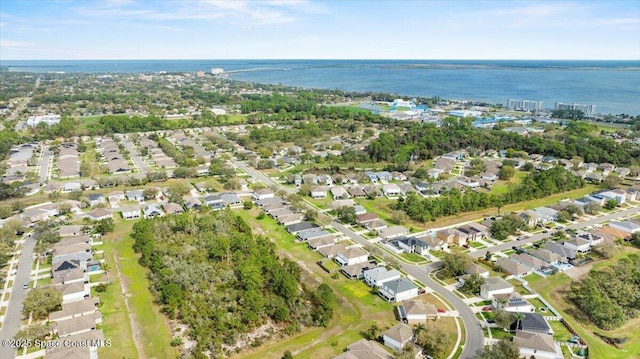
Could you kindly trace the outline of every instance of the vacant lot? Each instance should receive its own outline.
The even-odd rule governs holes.
[[[635,318],[619,328],[608,331],[597,328],[584,313],[577,309],[566,297],[570,288],[572,280],[569,276],[561,273],[545,278],[533,275],[527,277],[530,286],[545,298],[562,314],[565,319],[588,344],[590,357],[595,358],[617,358],[621,359],[640,358],[640,318]],[[593,265],[598,268],[603,267],[631,253],[638,253],[640,250],[624,246],[624,250],[613,259],[605,261],[601,260]],[[596,335],[596,333],[611,338],[625,338],[628,340],[618,348],[607,344]]]

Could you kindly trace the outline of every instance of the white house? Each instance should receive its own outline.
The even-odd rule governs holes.
[[[399,272],[393,269],[389,270],[384,267],[377,267],[364,272],[364,279],[367,284],[372,287],[376,287],[380,286],[385,282],[392,280],[398,279],[402,276]]]
[[[398,323],[398,324],[390,328],[382,334],[384,345],[398,352],[402,352],[405,345],[413,340],[414,336],[413,328],[406,324],[402,323]]]
[[[393,183],[387,183],[382,185],[383,194],[387,197],[397,197],[401,192],[401,190],[399,186]]]
[[[520,348],[520,355],[524,358],[529,358],[534,357],[537,359],[563,359],[564,357],[559,344],[555,343],[552,335],[546,334],[523,331],[516,331],[516,334],[512,341]]]
[[[89,285],[82,282],[72,282],[74,283],[64,284],[54,286],[55,289],[59,291],[62,295],[62,304],[68,303],[85,299],[90,297]]]
[[[128,220],[135,219],[139,219],[141,215],[140,210],[136,207],[127,207],[121,209],[121,213],[123,218]]]
[[[310,193],[311,197],[316,199],[320,198],[324,198],[327,196],[327,192],[325,187],[321,186],[317,186],[312,188],[311,187]]]
[[[640,232],[640,224],[634,221],[613,221],[609,223],[610,228],[611,227],[620,230],[627,233],[632,234],[638,232]]]
[[[100,208],[88,213],[87,217],[91,220],[97,221],[106,219],[113,218],[113,214],[105,209]]]
[[[517,292],[513,292],[506,294],[494,294],[492,301],[492,305],[495,310],[504,310],[508,312],[532,312],[536,309],[528,302]]]
[[[480,296],[486,300],[490,300],[494,298],[492,297],[497,294],[508,294],[514,292],[514,288],[510,283],[503,279],[499,277],[490,277],[485,279],[485,283],[481,285],[480,292]]]
[[[407,323],[423,323],[427,321],[427,319],[436,319],[438,316],[438,312],[436,306],[433,304],[429,304],[425,305],[420,299],[414,299],[410,300],[404,300],[400,306],[398,306],[399,318],[403,321]]]
[[[275,193],[273,190],[269,189],[261,189],[259,190],[254,192],[252,195],[255,200],[262,200],[266,199],[273,198],[275,197]]]
[[[401,278],[382,283],[384,284],[379,288],[378,293],[382,298],[389,302],[398,302],[406,299],[410,299],[417,296],[419,289],[413,282],[406,278],[402,277]]]
[[[346,266],[361,263],[368,262],[368,253],[361,249],[357,247],[349,247],[344,250],[340,251],[334,259],[340,266]]]
[[[563,243],[564,247],[577,252],[580,253],[586,253],[590,251],[591,247],[591,243],[588,241],[581,238],[575,238],[568,240]]]

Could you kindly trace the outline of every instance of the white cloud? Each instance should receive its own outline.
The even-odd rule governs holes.
[[[33,44],[25,42],[14,41],[3,39],[0,38],[0,47],[15,48],[28,48],[33,46]]]

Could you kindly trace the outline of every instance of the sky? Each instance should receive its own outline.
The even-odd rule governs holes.
[[[640,60],[640,0],[578,1],[437,1],[261,0],[0,0],[0,60],[101,59],[585,59],[607,59]]]

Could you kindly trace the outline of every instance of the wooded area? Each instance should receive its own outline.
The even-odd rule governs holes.
[[[640,312],[640,272],[638,268],[640,264],[640,255],[630,254],[627,258],[623,258],[613,266],[600,270],[591,270],[586,278],[579,282],[572,283],[568,296],[578,307],[589,316],[596,326],[602,329],[611,330],[621,326],[631,319],[637,317]]]
[[[286,259],[279,259],[275,252],[275,246],[268,238],[253,235],[246,223],[229,210],[217,212],[206,211],[140,221],[133,227],[134,249],[141,254],[140,263],[151,270],[152,291],[168,316],[180,320],[189,327],[189,337],[198,343],[193,353],[197,357],[206,350],[222,353],[222,344],[234,344],[242,334],[270,321],[274,321],[282,333],[291,334],[306,326],[327,326],[337,304],[332,289],[323,284],[314,290],[300,282],[300,269],[297,264]]]

